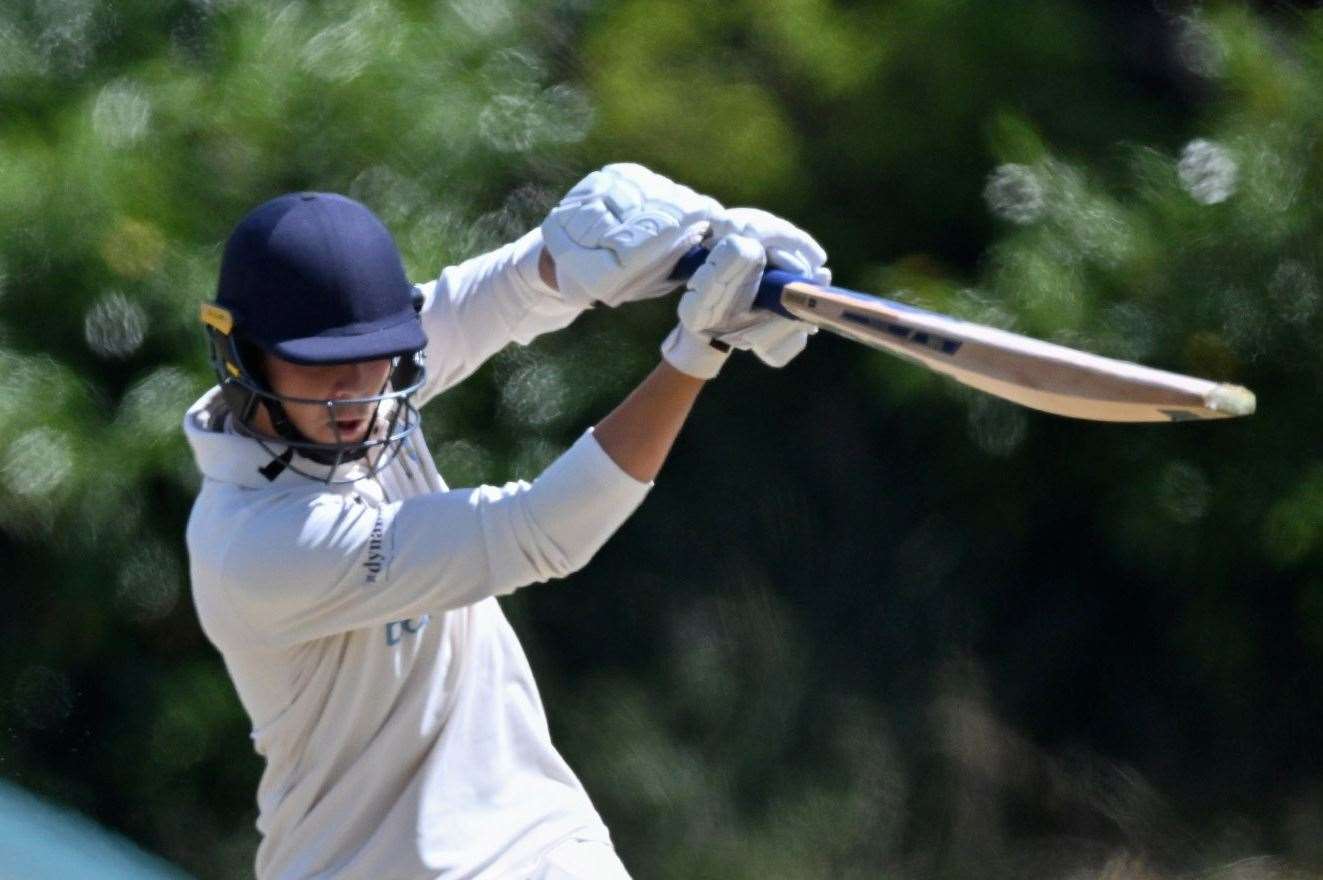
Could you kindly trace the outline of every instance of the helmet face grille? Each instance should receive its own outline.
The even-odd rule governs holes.
[[[420,413],[410,399],[417,386],[402,390],[386,392],[372,397],[348,401],[322,401],[332,413],[337,405],[377,401],[377,407],[369,433],[362,442],[322,443],[309,440],[302,441],[268,437],[257,433],[248,425],[241,425],[242,432],[257,441],[270,456],[282,464],[268,477],[274,480],[280,469],[287,469],[309,479],[329,484],[347,483],[374,476],[386,468],[394,459],[403,443],[420,427]],[[262,392],[262,396],[282,403],[292,399]],[[340,474],[341,465],[361,463],[349,473]],[[299,464],[300,457],[322,467],[314,468]]]
[[[420,413],[411,400],[427,379],[421,352],[399,358],[384,388],[377,395],[343,400],[316,400],[290,397],[276,393],[252,370],[240,351],[251,346],[240,343],[234,334],[224,334],[208,327],[210,361],[238,431],[257,441],[279,466],[263,471],[272,481],[284,468],[315,481],[331,484],[350,482],[377,474],[391,462],[401,446],[420,426]],[[335,442],[319,442],[306,437],[289,422],[284,409],[287,404],[323,406],[338,438]],[[372,404],[369,428],[362,441],[341,441],[336,418],[337,409]],[[281,436],[269,436],[256,431],[251,421],[259,405],[266,406]],[[346,475],[337,475],[342,465],[362,463]],[[300,465],[299,458],[321,467]]]

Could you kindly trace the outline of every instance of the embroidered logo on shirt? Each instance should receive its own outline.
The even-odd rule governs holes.
[[[414,635],[421,631],[429,621],[431,615],[425,614],[416,620],[411,618],[400,621],[393,622],[386,624],[386,641],[388,646],[395,646],[403,640],[405,634]]]
[[[367,571],[366,583],[374,584],[387,578],[391,554],[387,545],[388,540],[382,515],[379,511],[370,534],[366,560],[362,564]]]

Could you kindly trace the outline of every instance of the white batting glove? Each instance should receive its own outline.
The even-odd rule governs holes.
[[[767,311],[751,309],[767,258],[764,247],[753,239],[738,235],[729,235],[718,241],[705,262],[693,275],[679,305],[680,323],[662,344],[662,356],[675,368],[692,376],[708,379],[715,377],[732,349],[752,350],[764,363],[774,367],[782,367],[804,348],[808,337],[817,328]]]
[[[614,306],[624,302],[662,296],[680,285],[667,279],[681,256],[704,238],[712,219],[722,211],[718,202],[636,164],[612,164],[588,175],[574,187],[548,215],[541,227],[544,246],[553,258],[560,295],[567,303],[585,308],[599,302]]]
[[[826,268],[827,252],[811,235],[783,219],[759,208],[727,208],[713,220],[710,236],[715,241],[730,235],[737,235],[757,240],[766,249],[768,262],[775,267],[808,277],[816,284],[831,284],[831,270]]]

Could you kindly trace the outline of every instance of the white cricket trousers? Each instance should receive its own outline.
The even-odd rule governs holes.
[[[540,860],[531,880],[630,880],[629,875],[610,844],[602,842],[572,839],[563,842],[551,849]]]

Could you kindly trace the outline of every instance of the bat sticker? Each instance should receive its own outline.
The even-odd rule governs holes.
[[[841,311],[841,318],[852,322],[881,329],[896,337],[910,341],[947,355],[955,355],[962,345],[961,341],[949,339],[892,322],[883,321],[875,317],[848,311]]]

